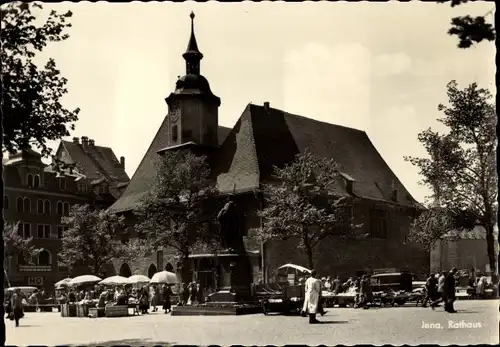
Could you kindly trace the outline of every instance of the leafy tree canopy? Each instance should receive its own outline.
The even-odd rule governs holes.
[[[34,246],[32,237],[24,238],[19,232],[19,223],[14,224],[10,223],[5,225],[4,226],[3,238],[4,242],[4,257],[8,257],[15,256],[21,257],[23,261],[29,264],[33,264],[34,260],[41,250]]]
[[[309,267],[314,268],[313,256],[316,245],[325,238],[332,235],[346,237],[355,236],[355,228],[352,223],[352,215],[351,211],[352,201],[346,197],[337,197],[329,194],[329,189],[339,179],[338,166],[335,161],[319,157],[307,151],[297,155],[295,161],[283,167],[274,169],[273,182],[264,186],[265,207],[258,214],[265,220],[259,235],[264,239],[271,239],[275,238],[284,239],[295,238],[299,240],[299,244],[306,252]]]
[[[69,135],[68,128],[74,130],[74,122],[78,120],[79,108],[72,111],[65,108],[61,103],[61,99],[67,92],[67,79],[62,77],[53,58],[49,59],[43,67],[37,66],[33,60],[38,52],[42,52],[49,43],[62,41],[70,38],[66,31],[72,25],[67,21],[73,16],[71,12],[60,14],[55,11],[51,11],[46,21],[41,24],[36,23],[37,18],[34,13],[40,13],[42,8],[41,4],[22,2],[11,2],[0,7],[2,29],[0,37],[1,47],[0,54],[1,60],[2,98],[1,105],[3,117],[3,151],[14,153],[33,144],[41,150],[44,156],[50,155],[51,151],[46,141],[56,140]]]
[[[497,200],[498,194],[496,168],[496,148],[497,144],[496,129],[496,113],[490,92],[474,83],[462,89],[452,80],[447,86],[449,105],[440,104],[438,108],[445,116],[437,120],[448,128],[448,132],[443,134],[427,129],[419,134],[418,138],[428,153],[427,158],[411,157],[404,158],[419,168],[423,184],[432,189],[434,202],[432,207],[418,218],[410,235],[415,241],[430,244],[452,229],[461,228],[470,229],[479,224],[486,229],[490,266],[495,269],[494,239],[493,234],[497,219],[498,207]]]
[[[157,163],[156,168],[157,175],[155,183],[148,194],[134,213],[139,218],[140,223],[136,225],[137,232],[145,236],[148,241],[151,251],[164,247],[174,249],[181,259],[178,266],[182,276],[186,281],[187,261],[188,257],[197,246],[201,244],[217,245],[215,234],[213,227],[215,216],[214,200],[218,194],[215,183],[211,178],[210,169],[205,156],[198,156],[188,151],[167,151]]]
[[[493,9],[481,16],[473,17],[469,15],[456,17],[452,18],[451,23],[451,27],[448,32],[448,34],[457,36],[459,40],[458,45],[459,48],[468,48],[475,44],[484,40],[491,41],[495,40],[496,33],[492,24],[486,22],[486,15],[493,13]],[[469,2],[469,0],[438,0],[438,2],[443,3],[450,2],[452,7]]]
[[[98,275],[101,268],[109,264],[116,259],[128,259],[130,255],[126,252],[128,248],[124,247],[120,239],[123,231],[124,223],[123,217],[120,217],[108,211],[102,210],[94,210],[88,205],[76,205],[71,208],[69,217],[63,217],[62,222],[69,227],[63,234],[62,239],[62,249],[60,256],[63,263],[71,269],[77,266],[87,266],[92,274]]]

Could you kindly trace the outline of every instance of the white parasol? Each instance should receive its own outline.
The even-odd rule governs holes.
[[[68,286],[70,281],[71,281],[71,278],[67,277],[69,278],[65,278],[55,283],[54,286],[56,289]]]
[[[150,281],[150,280],[147,276],[141,275],[134,275],[127,278],[131,281],[129,282],[135,284],[149,283]]]
[[[4,290],[9,291],[16,291],[14,290],[18,289],[22,291],[33,291],[38,289],[37,287],[27,286],[21,286],[17,287],[10,287]]]
[[[179,282],[175,273],[169,272],[165,270],[165,271],[158,272],[154,274],[150,282],[150,284],[174,284],[179,283]]]
[[[292,268],[301,272],[307,273],[310,274],[311,272],[312,271],[304,267],[297,265],[289,263],[282,266],[277,269],[278,270],[286,268]]]
[[[101,281],[102,279],[96,276],[92,275],[83,275],[74,278],[68,282],[68,285],[71,286],[76,286],[86,284],[95,283]]]
[[[100,285],[123,285],[130,284],[132,283],[128,278],[120,276],[111,276],[99,282]]]

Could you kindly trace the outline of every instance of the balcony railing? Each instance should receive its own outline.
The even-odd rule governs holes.
[[[33,265],[19,265],[18,269],[20,273],[21,272],[49,272],[53,271],[53,269],[51,265],[47,266]]]

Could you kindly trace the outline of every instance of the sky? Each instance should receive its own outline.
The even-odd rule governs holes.
[[[463,87],[474,82],[495,92],[495,43],[485,42],[466,50],[457,48],[457,38],[447,35],[451,18],[460,15],[483,15],[494,7],[494,3],[470,3],[452,8],[447,4],[414,2],[406,3],[333,3],[328,2],[288,3],[220,3],[216,2],[200,3],[95,3],[73,3],[44,4],[46,10],[73,11],[69,40],[49,45],[36,59],[42,63],[53,56],[62,75],[68,79],[68,93],[62,102],[68,109],[81,108],[79,120],[70,137],[89,136],[98,145],[112,147],[117,157],[125,156],[127,173],[132,176],[168,111],[164,99],[173,91],[177,77],[185,74],[185,63],[181,56],[185,51],[190,33],[190,12],[195,11],[195,32],[199,48],[204,55],[200,72],[209,80],[212,91],[223,100],[219,111],[219,125],[230,127],[234,125],[248,103],[261,104],[268,101],[272,107],[318,120],[364,130],[387,163],[415,198],[422,202],[429,191],[418,184],[418,170],[404,160],[403,156],[425,156],[425,151],[417,139],[417,133],[429,127],[440,131],[438,104],[447,102],[446,85],[453,78]]]

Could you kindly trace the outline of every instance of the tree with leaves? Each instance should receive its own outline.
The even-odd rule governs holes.
[[[264,195],[265,207],[259,212],[259,216],[263,218],[263,226],[259,233],[264,240],[273,239],[299,239],[299,247],[305,250],[309,267],[314,268],[313,260],[315,247],[324,239],[331,236],[354,237],[357,229],[352,222],[352,199],[331,194],[330,187],[339,179],[338,166],[334,160],[320,157],[307,151],[297,155],[295,161],[281,168],[274,167],[273,182],[264,185],[263,191]]]
[[[95,275],[99,275],[102,268],[109,264],[116,259],[128,259],[129,255],[127,252],[128,248],[122,244],[120,237],[123,232],[124,223],[124,219],[106,210],[97,210],[92,208],[88,205],[74,205],[71,209],[69,216],[62,218],[62,222],[69,228],[63,232],[62,239],[62,248],[60,255],[63,264],[72,269],[78,266],[88,267],[89,271]]]
[[[484,40],[491,41],[495,40],[496,33],[493,25],[486,22],[486,17],[494,11],[494,8],[481,16],[471,17],[470,15],[455,17],[451,20],[451,27],[448,32],[449,35],[456,35],[459,40],[458,47],[463,49],[471,47],[471,46]],[[443,3],[450,2],[452,7],[469,2],[469,0],[438,0],[439,3]]]
[[[4,261],[12,257],[19,257],[18,259],[22,262],[32,264],[34,260],[40,251],[33,243],[33,237],[25,238],[19,233],[19,223],[9,223],[4,225],[3,239],[4,241]]]
[[[428,153],[428,158],[409,157],[405,158],[418,168],[423,179],[421,183],[432,189],[434,202],[430,209],[422,214],[416,221],[410,231],[410,239],[429,245],[453,229],[470,229],[480,225],[486,230],[487,250],[490,266],[493,273],[497,268],[495,250],[494,231],[497,221],[498,206],[497,201],[498,193],[496,167],[496,149],[497,143],[495,106],[489,91],[478,87],[474,82],[462,90],[454,80],[447,85],[449,105],[439,105],[438,109],[444,113],[444,117],[437,120],[448,128],[448,132],[441,134],[428,129],[419,134],[418,138]]]
[[[67,92],[67,79],[62,77],[53,58],[49,59],[44,67],[37,66],[33,60],[38,52],[42,51],[50,42],[58,42],[68,39],[69,35],[64,31],[72,25],[68,22],[72,15],[71,11],[60,15],[55,11],[51,11],[46,21],[40,25],[35,22],[37,18],[34,13],[41,14],[42,6],[36,3],[20,2],[11,2],[0,6],[2,28],[0,38],[2,49],[0,50],[1,66],[2,97],[1,104],[3,119],[3,150],[13,154],[20,150],[34,145],[39,148],[44,156],[50,155],[51,150],[48,146],[47,141],[56,140],[69,135],[68,128],[72,130],[78,118],[79,108],[72,111],[65,108],[61,103],[62,98]]]
[[[168,151],[162,155],[156,164],[156,180],[149,193],[134,212],[140,221],[136,226],[137,232],[148,240],[150,253],[162,247],[174,249],[179,258],[177,270],[184,282],[190,281],[189,255],[201,244],[216,246],[217,234],[214,225],[216,210],[214,203],[218,195],[214,180],[211,177],[211,172],[205,156],[199,156],[187,151],[180,151]]]

